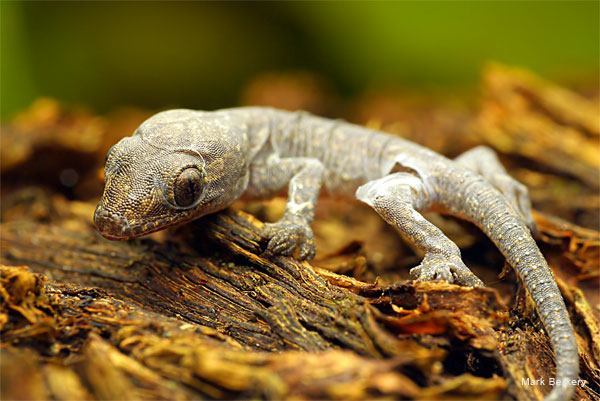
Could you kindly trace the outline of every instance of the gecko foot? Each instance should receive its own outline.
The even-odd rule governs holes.
[[[314,236],[309,224],[304,218],[297,216],[285,216],[276,223],[265,223],[263,231],[261,233],[261,238],[269,242],[265,251],[265,255],[278,255],[291,256],[299,249],[298,260],[310,259],[314,258],[316,251]]]
[[[420,281],[443,280],[452,283],[473,287],[481,287],[484,285],[482,281],[470,271],[468,267],[463,263],[460,257],[449,257],[444,255],[434,254],[427,254],[420,264],[410,270],[410,274],[415,280]]]

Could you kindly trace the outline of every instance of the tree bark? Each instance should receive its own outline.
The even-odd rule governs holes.
[[[263,258],[258,233],[263,224],[242,212],[225,212],[194,223],[188,232],[174,234],[172,241],[161,243],[146,239],[127,242],[104,241],[87,223],[48,224],[31,221],[2,223],[2,263],[7,266],[24,264],[29,268],[2,267],[2,307],[0,316],[2,340],[2,398],[111,399],[191,399],[195,398],[342,399],[388,398],[425,399],[477,397],[495,399],[507,390],[521,400],[539,396],[532,390],[515,384],[519,372],[513,370],[525,358],[541,354],[539,375],[550,374],[553,357],[545,337],[531,329],[510,331],[509,311],[493,288],[469,289],[449,284],[403,282],[385,287],[365,283],[285,257]],[[514,372],[506,380],[500,377],[503,372]]]

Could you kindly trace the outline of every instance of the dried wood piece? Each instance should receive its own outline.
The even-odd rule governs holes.
[[[576,177],[591,188],[598,188],[600,180],[600,161],[598,129],[599,114],[597,105],[567,90],[546,83],[521,70],[494,65],[484,71],[484,84],[487,96],[475,125],[475,131],[488,143],[503,153],[523,156],[550,167],[556,171],[563,172]]]
[[[346,350],[332,349],[309,353],[297,351],[270,353],[254,350],[213,329],[152,313],[114,298],[105,292],[73,285],[54,284],[21,268],[0,267],[0,273],[12,279],[0,286],[13,300],[24,300],[23,294],[37,294],[38,303],[28,309],[45,316],[44,324],[52,327],[55,334],[52,347],[42,341],[28,343],[28,352],[22,352],[23,343],[16,343],[12,328],[30,324],[22,314],[11,316],[9,326],[2,329],[3,339],[11,338],[12,344],[3,343],[3,361],[14,366],[19,373],[29,366],[30,373],[6,382],[3,392],[16,398],[33,394],[47,398],[143,399],[252,398],[294,399],[298,398],[321,399],[438,398],[445,395],[478,394],[485,398],[494,397],[505,388],[500,378],[488,380],[465,374],[448,381],[442,379],[441,372],[423,370],[420,377],[438,384],[422,387],[403,371],[417,374],[416,365],[438,366],[428,359],[426,349],[416,344],[404,348],[401,355],[386,359],[371,359]],[[27,287],[10,283],[27,282]],[[409,353],[416,348],[417,356]],[[62,379],[63,387],[56,385]]]
[[[400,283],[383,287],[362,282],[283,257],[264,259],[258,234],[262,223],[241,212],[225,212],[202,220],[169,237],[178,242],[157,243],[146,239],[127,242],[111,242],[100,238],[89,225],[75,223],[70,219],[56,221],[51,225],[19,220],[1,224],[1,263],[24,264],[56,281],[48,281],[21,268],[2,269],[2,293],[5,300],[1,312],[3,348],[31,348],[38,379],[46,383],[40,391],[60,399],[49,375],[74,382],[72,392],[95,398],[114,398],[113,389],[138,399],[269,398],[369,399],[383,397],[427,399],[460,398],[497,399],[508,383],[498,376],[506,371],[510,392],[525,400],[536,395],[534,387],[521,388],[520,374],[550,374],[553,355],[544,335],[525,322],[538,322],[532,309],[518,309],[507,327],[507,309],[494,289],[470,289],[443,283]],[[110,378],[116,375],[124,379],[111,388],[100,377]],[[594,333],[593,317],[586,313],[587,333]],[[518,370],[524,360],[530,361],[528,371]],[[596,375],[592,363],[584,375]],[[579,300],[579,310],[585,311],[585,300]]]
[[[563,255],[572,262],[579,269],[580,273],[576,279],[581,280],[596,279],[600,278],[600,233],[594,230],[577,226],[561,219],[538,212],[534,212],[534,216],[541,239],[545,242],[555,245],[560,245],[563,249]]]
[[[0,379],[2,383],[0,387],[0,398],[4,400],[38,400],[49,399],[49,393],[39,359],[39,355],[34,351],[28,348],[8,348],[3,346],[0,350]]]
[[[502,329],[508,318],[508,310],[494,289],[483,288],[473,289],[440,282],[417,282],[415,283],[402,283],[379,288],[363,289],[361,294],[383,294],[371,302],[382,308],[391,308],[394,313],[378,314],[378,319],[384,323],[392,332],[408,334],[426,334],[435,335],[451,333],[452,338],[463,340],[469,340],[469,344],[472,348],[494,351],[498,347],[496,331]]]
[[[548,81],[543,80],[526,69],[512,68],[496,64],[490,64],[484,73],[484,77],[486,88],[500,96],[504,93],[516,91],[529,99],[547,115],[563,125],[572,126],[592,136],[600,136],[600,126],[598,116],[598,104],[593,101],[565,88]]]

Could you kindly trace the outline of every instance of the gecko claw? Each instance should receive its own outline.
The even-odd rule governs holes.
[[[310,260],[314,258],[316,253],[316,249],[314,243],[314,239],[312,239],[312,240],[308,242],[306,241],[302,244],[298,258],[300,260]]]
[[[423,281],[442,280],[451,283],[472,287],[481,287],[485,285],[479,278],[473,274],[460,258],[454,258],[441,255],[427,255],[420,264],[410,270],[410,275],[417,281]]]
[[[265,251],[265,255],[270,256],[276,255],[291,256],[299,249],[298,260],[310,259],[314,258],[316,251],[314,237],[313,233],[308,223],[302,218],[297,216],[285,217],[275,223],[266,223],[260,237],[268,243]]]

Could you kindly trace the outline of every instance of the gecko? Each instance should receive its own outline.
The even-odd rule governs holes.
[[[108,151],[105,163],[105,189],[94,214],[94,222],[101,235],[112,240],[126,240],[187,222],[224,209],[240,198],[266,199],[288,189],[288,199],[283,217],[277,222],[265,224],[260,236],[266,243],[266,255],[287,255],[303,260],[315,257],[315,240],[310,225],[314,218],[317,199],[322,189],[334,197],[356,198],[370,206],[406,240],[423,253],[423,260],[409,272],[416,281],[439,280],[471,287],[484,286],[462,261],[459,248],[436,227],[423,217],[422,212],[433,211],[458,217],[473,223],[489,237],[517,273],[533,300],[556,355],[556,384],[545,401],[566,401],[572,397],[579,370],[577,344],[570,318],[552,272],[532,236],[533,222],[530,201],[526,187],[509,176],[492,149],[482,146],[472,149],[452,160],[402,138],[339,120],[332,120],[300,111],[293,112],[264,107],[240,107],[209,112],[183,109],[168,110],[154,115],[141,124],[132,136],[123,138]]]

